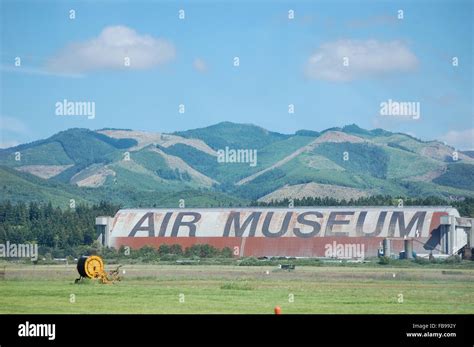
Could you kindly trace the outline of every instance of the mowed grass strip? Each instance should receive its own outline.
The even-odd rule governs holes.
[[[409,270],[405,276],[380,276],[384,271],[367,269],[359,271],[361,276],[344,278],[344,270],[349,275],[354,269],[308,268],[287,272],[270,271],[267,276],[264,269],[258,268],[197,266],[188,268],[176,267],[176,271],[166,266],[143,267],[146,276],[140,276],[140,266],[132,266],[122,282],[111,285],[102,285],[93,280],[80,284],[74,284],[75,273],[69,269],[59,273],[57,268],[50,272],[37,269],[44,274],[42,279],[24,277],[25,269],[21,268],[19,278],[13,273],[5,280],[0,280],[0,313],[183,313],[187,314],[206,313],[237,313],[272,314],[275,306],[280,306],[283,313],[391,313],[399,314],[420,313],[474,313],[474,284],[472,280],[473,271],[467,271],[461,276],[440,275],[442,270],[427,272],[423,269]]]

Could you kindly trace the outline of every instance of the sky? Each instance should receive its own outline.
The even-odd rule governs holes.
[[[169,132],[204,127],[224,121],[255,124],[270,130],[289,134],[301,129],[320,130],[354,123],[365,129],[381,128],[412,135],[424,140],[441,140],[461,150],[474,149],[473,62],[473,2],[467,0],[398,1],[147,1],[24,1],[0,0],[1,53],[0,70],[0,147],[7,147],[51,136],[59,131],[75,127],[94,129],[121,128],[159,132]],[[397,115],[380,115],[381,103],[388,101],[418,103],[420,114],[416,117]],[[57,114],[57,102],[94,102],[95,116]],[[294,106],[294,113],[289,113],[289,104]],[[180,113],[180,105],[184,105],[184,113]]]

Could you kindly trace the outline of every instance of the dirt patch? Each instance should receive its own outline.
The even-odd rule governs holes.
[[[412,177],[411,176],[409,180],[414,181],[420,181],[424,182],[431,181],[436,178],[440,176],[446,172],[447,166],[445,165],[419,176]]]
[[[431,158],[437,160],[442,161],[451,160],[453,156],[454,149],[441,143],[435,142],[428,144],[420,150],[420,154]],[[458,151],[458,160],[462,160],[470,163],[474,163],[474,159]]]
[[[160,145],[166,148],[179,143],[187,145],[213,156],[217,156],[217,153],[202,140],[194,139],[189,139],[174,135],[158,133],[151,133],[140,131],[112,130],[103,130],[98,132],[113,138],[131,138],[136,140],[138,144],[129,150],[135,151],[150,145]]]
[[[333,185],[319,184],[311,182],[311,183],[283,187],[259,199],[259,201],[266,202],[282,200],[286,198],[291,199],[301,199],[305,197],[315,197],[326,198],[324,197],[339,199],[356,199],[369,196],[367,192],[358,189]]]
[[[316,144],[323,143],[339,143],[343,142],[358,143],[367,142],[364,139],[356,136],[341,132],[337,131],[328,131],[323,134],[316,139],[316,140],[312,142]]]
[[[101,166],[87,172],[88,169],[83,170],[78,173],[71,178],[71,182],[75,184],[80,187],[92,187],[94,188],[102,186],[105,182],[108,176],[115,176],[116,174],[114,171],[104,166]]]
[[[74,165],[70,165],[29,165],[17,167],[16,170],[29,173],[36,176],[44,179],[48,179],[55,176]]]

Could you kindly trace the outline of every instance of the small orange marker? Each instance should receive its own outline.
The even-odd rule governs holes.
[[[277,305],[274,309],[274,313],[278,315],[281,314],[281,308],[278,306]]]

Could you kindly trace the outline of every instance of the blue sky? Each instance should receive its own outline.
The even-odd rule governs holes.
[[[474,132],[473,81],[473,1],[439,1],[187,1],[1,1],[1,143],[3,147],[47,137],[59,131],[73,127],[96,129],[107,127],[166,132],[202,127],[225,121],[255,124],[274,131],[290,133],[300,129],[318,130],[355,123],[366,129],[381,128],[409,133],[423,139],[441,139],[460,149],[472,149]],[[380,116],[380,103],[389,100],[420,103],[421,115],[419,120]],[[80,116],[59,116],[55,114],[55,103],[63,100],[95,102],[96,116],[93,120]],[[130,67],[121,66],[123,54],[131,57]],[[349,66],[342,67],[341,58],[349,55]],[[288,104],[295,104],[295,114],[288,114]],[[185,20],[178,19],[179,9],[185,10]],[[240,67],[233,66],[233,58],[240,57]],[[179,104],[185,104],[185,114],[178,113]],[[21,67],[14,66],[16,56],[21,58]],[[458,66],[453,68],[452,57],[458,57]],[[287,18],[289,9],[294,10],[294,19]],[[71,9],[75,10],[75,19],[69,19]],[[403,10],[403,19],[397,19],[399,9]]]

